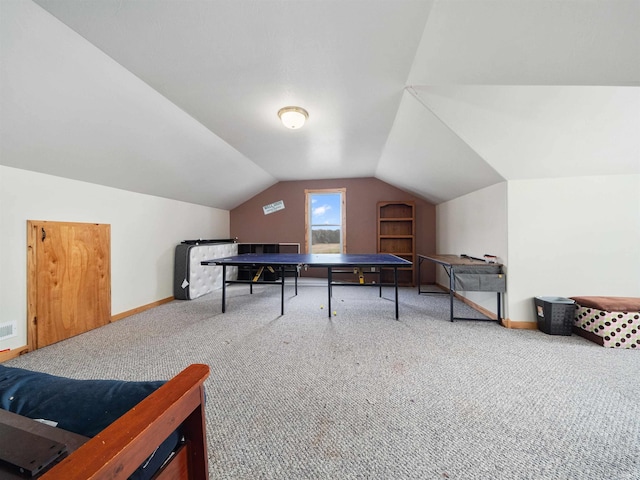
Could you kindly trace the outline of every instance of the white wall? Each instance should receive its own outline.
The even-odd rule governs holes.
[[[533,296],[553,296],[604,295],[640,297],[640,175],[614,175],[608,176],[526,180],[513,180],[480,190],[437,206],[437,253],[468,254],[476,257],[488,253],[498,255],[505,266],[507,285],[505,316],[512,321],[535,322]],[[493,294],[460,292],[472,301],[495,313]],[[439,272],[438,283],[449,285],[446,276]]]
[[[17,320],[19,334],[0,343],[0,350],[26,345],[26,282],[27,220],[37,220],[103,223],[111,225],[112,315],[118,314],[172,296],[173,288],[174,248],[183,240],[193,238],[226,238],[230,235],[228,211],[151,196],[8,167],[0,166],[0,323]]]
[[[507,183],[503,182],[441,204],[436,206],[436,246],[438,254],[465,254],[481,258],[485,254],[496,255],[505,266],[504,270],[507,275],[508,286],[510,281],[509,272],[507,240]],[[488,310],[496,313],[497,309],[496,294],[488,292],[458,292],[470,300]],[[437,268],[437,282],[448,287],[449,281],[442,268]],[[504,302],[505,311],[501,315],[508,317],[508,304]]]
[[[514,180],[508,182],[508,198],[509,264],[508,291],[510,318],[515,321],[535,321],[532,297],[545,295],[566,297],[583,295],[640,296],[640,175],[616,175],[612,176],[582,177],[535,180]]]

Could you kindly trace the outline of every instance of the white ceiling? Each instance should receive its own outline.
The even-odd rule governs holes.
[[[640,0],[205,0],[99,0],[1,0],[0,9],[0,164],[226,209],[233,208],[278,181],[374,176],[437,204],[508,179],[640,173]],[[310,112],[309,123],[300,131],[288,131],[277,121],[277,109],[290,104],[302,106]]]

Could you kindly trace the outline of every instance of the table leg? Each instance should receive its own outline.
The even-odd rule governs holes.
[[[454,277],[454,270],[452,266],[449,271],[450,283],[450,321],[453,322],[454,320],[454,284],[455,286]]]
[[[223,276],[222,281],[222,313],[225,313],[226,293],[226,264],[223,264],[222,267],[223,270],[222,275]]]
[[[331,316],[331,306],[332,286],[332,268],[328,266],[328,275],[327,273],[328,281],[328,313],[329,319]]]
[[[281,267],[281,315],[284,315],[284,300],[285,280],[285,267],[283,264]]]
[[[399,318],[398,297],[398,268],[394,266],[394,274],[395,294],[395,317],[397,321]]]

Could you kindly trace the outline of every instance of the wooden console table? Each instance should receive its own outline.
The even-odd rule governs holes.
[[[441,255],[422,255],[418,254],[418,294],[450,294],[450,321],[459,320],[485,320],[480,318],[454,317],[454,295],[456,291],[482,291],[497,292],[497,321],[501,322],[501,313],[502,293],[506,291],[506,278],[502,271],[502,264],[486,262],[456,255],[447,254]],[[420,268],[423,261],[429,261],[441,265],[449,277],[449,292],[422,291],[421,286]]]

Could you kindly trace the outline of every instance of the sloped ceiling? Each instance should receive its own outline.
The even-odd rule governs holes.
[[[277,181],[374,176],[438,204],[506,179],[640,173],[640,2],[620,0],[414,0],[323,0],[291,1],[233,0],[151,1],[3,0],[0,4],[0,164],[226,209],[233,208]],[[309,123],[301,131],[288,131],[277,122],[276,110],[292,103],[310,111]]]

